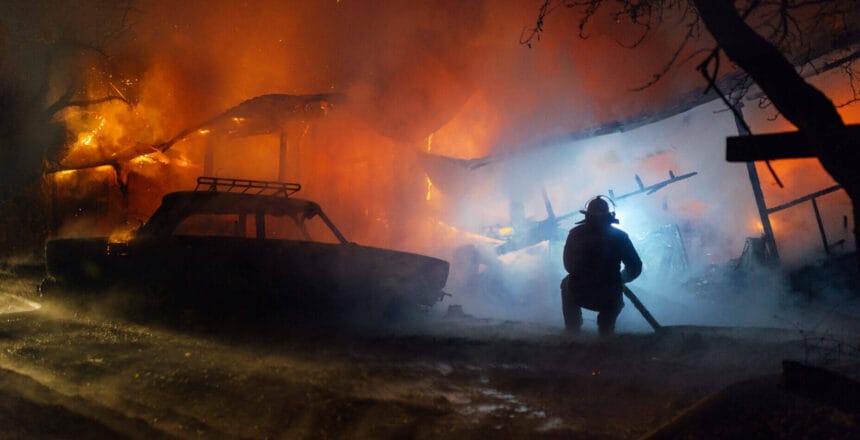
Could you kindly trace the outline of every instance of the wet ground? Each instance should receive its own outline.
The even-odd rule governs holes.
[[[564,334],[559,326],[471,317],[447,318],[436,312],[406,328],[361,332],[314,331],[269,333],[217,334],[128,322],[102,313],[69,308],[34,294],[39,278],[35,273],[0,273],[0,422],[2,438],[484,438],[636,438],[653,431],[707,395],[742,380],[778,374],[782,359],[850,355],[848,349],[795,329],[672,326],[659,334],[645,331],[602,338],[589,331],[573,336]]]

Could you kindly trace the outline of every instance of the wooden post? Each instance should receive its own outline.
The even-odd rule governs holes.
[[[278,173],[278,181],[284,182],[286,179],[287,147],[287,142],[286,131],[282,128],[280,132],[279,139],[279,150]]]
[[[204,149],[205,147],[204,156],[204,165],[203,174],[206,176],[215,176],[214,161],[214,143],[211,138],[211,133],[209,137],[206,138]]]
[[[744,135],[728,137],[726,143],[726,160],[730,162],[744,162],[766,160],[806,158],[817,158],[816,149],[808,140],[805,133],[795,131],[787,132],[755,135],[755,136]],[[817,138],[817,145],[837,144],[850,142],[860,136],[860,124],[853,124],[840,129],[833,129]]]
[[[801,132],[786,132],[752,136],[744,129],[736,118],[740,136],[731,137],[727,138],[726,160],[730,162],[746,162],[750,175],[760,212],[764,206],[763,198],[759,199],[760,188],[757,175],[753,176],[755,169],[751,161],[817,157],[816,150],[816,145],[844,145],[849,144],[860,135],[860,124],[849,125],[841,128],[832,129],[823,133],[817,133],[816,139],[811,143],[806,134]],[[775,212],[788,208],[807,201],[812,202],[818,225],[824,244],[825,251],[829,256],[832,246],[827,241],[826,235],[817,204],[816,198],[841,189],[841,185],[836,185],[766,210],[763,217]],[[762,222],[768,236],[767,230],[770,226],[763,218]],[[847,229],[847,217],[843,218],[843,225]],[[845,240],[841,240],[836,246]],[[855,202],[854,207],[858,206]]]
[[[768,251],[775,262],[779,263],[779,256],[771,223],[770,224],[769,217],[762,190],[759,177],[754,162],[746,162],[747,169],[764,234],[764,241]],[[751,134],[741,119],[742,117],[741,105],[738,104],[734,113],[736,125],[739,135],[744,136],[748,136]]]
[[[815,198],[812,198],[811,201],[817,222],[818,227],[820,232],[824,248],[826,254],[830,256],[830,249],[826,234],[823,223],[817,203]]]

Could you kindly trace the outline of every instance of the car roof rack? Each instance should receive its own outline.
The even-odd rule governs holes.
[[[197,178],[197,184],[194,191],[226,192],[247,193],[259,195],[282,195],[287,198],[301,189],[301,185],[297,183],[273,181],[268,181],[202,176]]]

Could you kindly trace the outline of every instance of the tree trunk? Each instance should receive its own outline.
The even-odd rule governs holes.
[[[692,0],[708,30],[731,60],[747,72],[755,81],[781,114],[807,136],[825,170],[845,189],[853,204],[855,248],[859,249],[860,238],[856,227],[860,194],[860,156],[856,142],[847,139],[824,145],[820,142],[824,134],[834,129],[844,127],[843,121],[832,102],[821,91],[804,81],[782,53],[745,23],[731,0]],[[860,252],[856,263],[860,269]]]
[[[34,183],[9,185],[0,183],[0,239],[0,259],[11,257],[29,257],[41,258],[44,241],[48,233],[48,222],[44,197],[39,182]]]

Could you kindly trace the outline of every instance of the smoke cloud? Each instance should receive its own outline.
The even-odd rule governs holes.
[[[81,177],[57,176],[57,194],[70,196],[70,211],[82,212],[63,229],[70,234],[106,233],[125,217],[146,218],[165,192],[189,188],[205,168],[206,150],[211,150],[214,175],[274,180],[285,167],[288,179],[303,182],[303,196],[318,201],[351,241],[435,255],[453,262],[448,301],[465,305],[468,313],[560,323],[558,283],[562,276],[559,242],[546,243],[499,258],[486,227],[511,226],[511,203],[522,203],[525,218],[538,221],[548,216],[540,190],[545,190],[556,215],[578,211],[592,195],[636,191],[634,175],[648,184],[667,179],[668,171],[700,173],[651,195],[634,196],[617,204],[621,227],[630,234],[646,258],[646,271],[637,285],[659,319],[663,310],[681,310],[695,292],[679,284],[741,255],[747,237],[759,236],[760,228],[745,166],[723,161],[724,137],[737,133],[731,115],[716,102],[637,130],[577,142],[534,148],[543,141],[671,104],[678,94],[702,84],[692,65],[679,64],[655,85],[633,92],[662,69],[679,38],[668,25],[653,32],[638,48],[628,50],[617,43],[629,30],[605,17],[595,20],[585,41],[578,36],[578,16],[562,11],[547,18],[545,38],[530,49],[518,43],[522,31],[534,24],[540,2],[504,1],[337,1],[173,2],[150,0],[137,4],[128,36],[109,46],[117,77],[106,82],[129,98],[133,105],[112,102],[60,115],[84,153],[105,155],[138,144],[157,144],[249,98],[270,93],[294,94],[343,93],[347,99],[321,120],[292,122],[284,127],[289,162],[278,165],[278,134],[239,138],[192,135],[164,154],[127,164],[117,177],[104,168]],[[796,266],[822,256],[815,218],[806,204],[772,217],[784,261]],[[815,162],[786,161],[773,164],[787,188],[779,189],[759,166],[769,207],[833,184]],[[688,266],[682,273],[660,274],[657,252],[667,250],[646,242],[667,226],[680,234]],[[847,196],[838,192],[819,200],[830,242],[845,238],[844,252],[853,246],[842,216],[849,211]],[[768,121],[769,110],[746,109],[755,133],[790,129],[782,121]],[[96,199],[108,205],[107,213],[122,212],[106,224],[89,218],[106,216],[102,208],[77,209]],[[829,86],[837,79],[826,77],[821,84],[841,97],[846,91]],[[93,96],[106,85],[103,78],[90,82]],[[127,183],[127,195],[118,196],[116,178]],[[69,26],[93,26],[84,16],[77,24],[72,13]],[[565,231],[579,216],[559,225]],[[468,160],[493,159],[482,166]],[[846,107],[846,120],[856,110]]]

